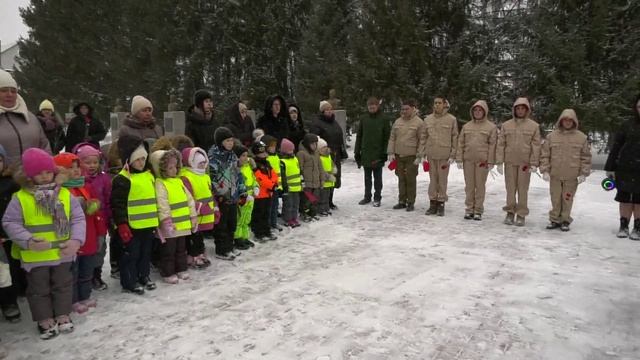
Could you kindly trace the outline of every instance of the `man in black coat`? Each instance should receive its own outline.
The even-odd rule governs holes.
[[[341,162],[348,157],[346,150],[344,139],[344,134],[342,128],[335,119],[332,106],[328,101],[322,101],[319,106],[320,114],[312,123],[309,128],[309,132],[317,135],[325,140],[331,150],[331,156],[337,168],[337,173],[336,177],[335,188],[340,188],[341,184]],[[333,193],[332,191],[330,205],[331,209],[335,209],[337,208],[333,202]]]
[[[633,108],[634,118],[624,122],[616,134],[612,148],[604,168],[608,177],[615,179],[617,191],[615,200],[620,203],[620,228],[617,235],[620,239],[628,237],[632,240],[640,240],[640,94],[633,104]],[[629,225],[633,214],[634,220],[633,232],[629,233]]]

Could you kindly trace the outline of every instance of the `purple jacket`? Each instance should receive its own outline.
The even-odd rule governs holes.
[[[107,174],[103,172],[99,172],[101,173],[91,176],[85,176],[85,183],[90,185],[95,194],[100,202],[101,206],[102,217],[104,217],[107,227],[111,220],[111,208],[110,204],[111,192],[111,177]]]
[[[2,219],[2,225],[9,238],[22,249],[27,249],[29,240],[32,238],[32,234],[24,228],[24,221],[22,208],[20,203],[15,194],[11,200]],[[77,199],[72,196],[71,199],[70,224],[70,240],[78,241],[83,246],[86,236],[86,229],[85,216],[81,206]],[[22,263],[22,267],[27,271],[37,267],[48,266],[55,266],[67,262],[71,262],[75,260],[75,256],[71,256],[56,261],[36,263],[30,264]]]

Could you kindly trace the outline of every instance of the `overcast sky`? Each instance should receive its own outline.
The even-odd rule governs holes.
[[[3,49],[7,46],[16,42],[20,36],[26,36],[27,32],[27,28],[23,23],[19,13],[19,7],[24,7],[29,4],[29,0],[0,0],[0,41]]]

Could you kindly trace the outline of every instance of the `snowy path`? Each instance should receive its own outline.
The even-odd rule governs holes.
[[[10,359],[342,359],[640,359],[640,243],[616,239],[617,209],[612,194],[598,189],[603,172],[595,172],[585,185],[581,185],[575,205],[573,230],[569,233],[544,231],[549,203],[546,184],[534,175],[530,194],[531,212],[526,228],[502,226],[503,178],[489,179],[485,219],[482,223],[462,220],[464,195],[461,170],[453,169],[446,218],[425,217],[427,175],[421,172],[418,193],[422,194],[415,213],[391,210],[397,190],[395,176],[386,169],[383,208],[356,205],[361,196],[361,173],[350,160],[344,165],[344,187],[337,192],[336,202],[341,207],[331,218],[286,233],[278,241],[254,248],[234,263],[215,261],[211,269],[192,273],[194,280],[174,286],[160,284],[159,289],[142,297],[121,294],[118,284],[110,278],[108,291],[94,294],[100,306],[85,316],[75,316],[76,332],[47,342],[38,340],[28,312],[17,326],[0,321],[0,353]],[[27,313],[27,303],[21,300],[21,308]]]

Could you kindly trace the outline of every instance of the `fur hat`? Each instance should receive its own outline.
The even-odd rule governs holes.
[[[146,98],[140,95],[137,95],[133,97],[131,104],[131,115],[135,115],[140,111],[146,108],[151,108],[153,111],[153,106],[151,102]]]
[[[182,165],[181,155],[178,151],[174,149],[168,150],[159,150],[152,153],[149,157],[149,162],[151,165],[153,173],[157,177],[163,178],[167,178],[167,172],[168,162],[171,157],[175,158],[177,162],[176,164],[177,174],[179,173]]]
[[[281,142],[280,148],[280,152],[283,154],[291,155],[294,153],[295,149],[295,145],[289,140],[285,138],[283,138]]]
[[[22,154],[22,163],[25,175],[29,178],[32,178],[37,175],[45,171],[56,172],[56,166],[52,156],[43,150],[38,148],[29,148]]]
[[[46,99],[44,100],[43,100],[39,106],[39,111],[48,110],[55,111],[53,103],[50,100]]]
[[[225,127],[220,127],[215,130],[214,137],[215,144],[218,146],[222,146],[223,141],[227,139],[232,138],[234,137],[232,131]]]
[[[168,150],[173,149],[173,146],[171,137],[167,135],[164,135],[159,138],[154,142],[153,143],[150,148],[150,152],[152,153],[159,150]]]
[[[121,161],[123,165],[130,162],[130,158],[134,152],[141,146],[145,149],[145,145],[143,141],[140,137],[133,135],[124,134],[119,137],[117,141],[118,151]]]
[[[332,106],[328,101],[324,100],[322,101],[321,101],[319,106],[319,110],[321,113],[328,109],[332,108]]]
[[[195,146],[192,140],[192,139],[187,136],[183,135],[176,135],[171,138],[171,140],[172,146],[179,151],[182,152],[183,149],[188,148],[192,148]]]
[[[0,88],[13,88],[17,89],[18,88],[17,84],[15,80],[10,73],[4,70],[0,69]]]
[[[248,150],[245,146],[238,144],[236,144],[233,149],[233,151],[238,158],[244,153],[249,151]]]
[[[210,99],[211,100],[213,99],[212,95],[209,91],[205,89],[200,89],[202,90],[197,90],[194,95],[194,103],[198,108],[203,109],[203,104],[206,99]]]

